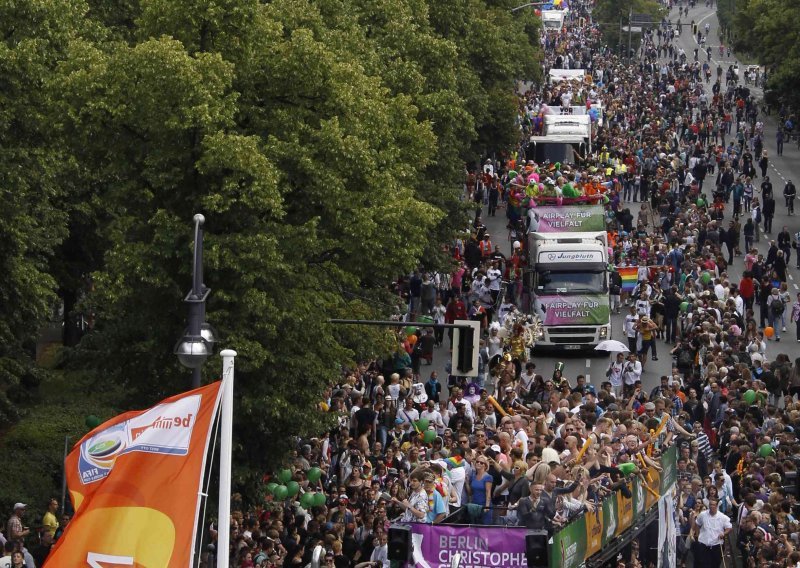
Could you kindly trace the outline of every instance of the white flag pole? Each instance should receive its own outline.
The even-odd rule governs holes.
[[[219,488],[219,521],[217,545],[217,568],[229,568],[231,479],[232,449],[233,396],[234,388],[234,361],[237,354],[235,350],[225,349],[220,354],[223,360],[223,377],[221,409],[220,477]]]

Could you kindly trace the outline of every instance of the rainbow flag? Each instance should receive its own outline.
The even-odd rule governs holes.
[[[632,292],[637,284],[638,282],[638,267],[634,266],[635,267],[617,267],[617,271],[620,275],[622,279],[622,291],[627,292]]]
[[[452,469],[465,466],[463,465],[464,458],[460,456],[452,456],[444,459],[449,469]]]

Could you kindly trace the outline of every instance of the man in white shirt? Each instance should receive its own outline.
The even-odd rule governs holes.
[[[411,396],[408,396],[405,400],[405,406],[397,411],[397,417],[402,421],[401,428],[407,432],[412,431],[413,423],[419,420],[419,413],[413,406],[413,400]]]
[[[698,557],[696,561],[697,565],[706,568],[719,568],[722,560],[724,538],[732,529],[731,520],[725,515],[718,512],[718,499],[713,497],[709,499],[709,509],[701,513],[694,519],[693,524],[697,536],[698,546]]]
[[[522,456],[527,456],[528,452],[528,437],[525,428],[526,422],[519,414],[512,417],[512,423],[515,431],[514,440],[514,446],[520,448],[522,451]]]
[[[729,474],[724,470],[722,462],[719,460],[714,461],[714,471],[708,476],[712,479],[712,483],[716,483],[716,477],[722,477],[725,489],[728,495],[733,495],[733,487],[732,480]]]
[[[650,317],[651,305],[649,299],[649,294],[645,291],[643,283],[642,287],[642,291],[638,299],[635,304],[636,310],[637,315],[641,317]]]
[[[637,332],[636,325],[639,316],[637,315],[635,306],[630,306],[630,313],[625,317],[624,328],[625,333],[628,343],[629,351],[633,353],[637,352]]]
[[[437,434],[441,435],[444,431],[445,427],[443,419],[440,412],[436,409],[434,400],[428,399],[426,408],[422,412],[420,415],[420,419],[428,420],[429,424],[435,427]]]
[[[376,568],[390,568],[390,563],[388,557],[388,537],[386,531],[380,531],[374,540],[375,547],[370,557],[370,564]]]
[[[641,379],[642,369],[642,365],[635,353],[631,353],[629,356],[628,361],[625,365],[623,372],[624,385],[630,389],[632,389],[636,382]]]

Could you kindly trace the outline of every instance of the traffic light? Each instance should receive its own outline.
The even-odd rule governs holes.
[[[478,374],[478,363],[480,336],[480,322],[467,320],[456,320],[454,324],[460,326],[454,330],[452,360],[451,358],[452,369],[451,373],[454,375],[468,377],[476,377]]]

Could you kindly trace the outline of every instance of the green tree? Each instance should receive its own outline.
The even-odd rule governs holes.
[[[78,0],[28,3],[0,2],[0,115],[0,175],[3,206],[0,210],[0,264],[3,274],[3,284],[0,288],[0,426],[16,420],[17,412],[12,403],[22,401],[39,382],[41,373],[33,368],[38,332],[57,310],[57,282],[50,269],[57,248],[66,235],[67,214],[59,205],[63,196],[73,190],[69,176],[72,164],[63,132],[58,126],[56,107],[58,91],[51,88],[51,79],[72,37],[84,29],[85,4]]]
[[[605,42],[612,49],[617,49],[622,53],[628,52],[629,32],[620,30],[620,26],[627,26],[630,14],[644,14],[649,15],[654,23],[659,23],[663,17],[665,12],[659,3],[654,0],[598,0],[592,12],[593,21],[598,22]],[[630,37],[631,49],[637,49],[641,39],[640,34],[634,34]]]
[[[732,17],[733,23],[734,47],[756,58],[768,71],[768,88],[778,103],[787,103],[790,107],[797,108],[800,103],[800,50],[794,38],[800,22],[796,3],[770,0],[742,0],[736,3],[736,10]]]

